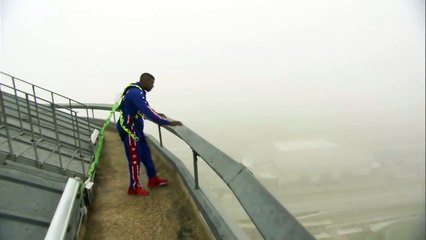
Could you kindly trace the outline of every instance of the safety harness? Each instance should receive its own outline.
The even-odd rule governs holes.
[[[128,127],[129,126],[125,124],[122,109],[122,103],[124,99],[125,96],[130,88],[135,87],[142,91],[143,91],[141,87],[139,85],[135,84],[131,83],[133,84],[129,84],[124,90],[122,96],[121,96],[119,105],[117,109],[120,113],[119,117],[119,121],[120,125],[126,133],[127,134],[121,134],[120,136],[121,138],[126,137],[124,136],[128,134],[131,137],[137,142],[139,139]],[[143,117],[142,112],[141,114],[139,110],[137,113],[129,123],[129,125],[132,125],[136,119],[137,120],[139,117]]]

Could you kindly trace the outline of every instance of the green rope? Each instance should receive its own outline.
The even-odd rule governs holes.
[[[126,124],[124,122],[123,112],[120,109],[120,113],[119,120],[121,126],[126,132],[128,134],[137,142],[139,139],[131,130],[127,128]],[[138,114],[134,117],[136,118],[140,115],[141,115],[139,111]]]
[[[129,88],[134,87],[138,88],[138,89],[142,90],[141,87],[135,84],[131,84],[126,87],[126,88],[121,96],[121,98],[115,102],[110,113],[108,117],[105,121],[102,128],[101,128],[98,139],[98,147],[97,147],[94,160],[90,166],[87,176],[90,178],[92,177],[95,171],[99,161],[100,156],[102,151],[104,140],[104,134],[106,127],[110,124],[110,120],[119,107],[124,98],[124,96],[127,92]],[[120,123],[125,131],[136,141],[138,141],[138,138],[125,126],[121,109],[120,110]]]
[[[110,123],[110,120],[113,116],[115,112],[119,106],[121,101],[117,101],[114,105],[109,115],[105,121],[100,131],[98,138],[98,147],[97,147],[94,160],[90,166],[87,176],[90,178],[92,177],[98,165],[103,146],[104,142],[104,134],[105,130]]]

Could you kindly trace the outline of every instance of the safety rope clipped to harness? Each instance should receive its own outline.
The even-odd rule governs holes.
[[[123,112],[120,109],[120,113],[119,120],[120,124],[124,131],[137,142],[139,141],[139,138],[128,128],[127,127],[125,123],[124,122]],[[123,137],[125,136],[120,136]]]

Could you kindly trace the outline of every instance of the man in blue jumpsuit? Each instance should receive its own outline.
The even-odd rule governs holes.
[[[128,161],[130,177],[130,185],[128,189],[128,194],[137,195],[148,195],[149,191],[141,187],[139,178],[140,162],[144,163],[148,177],[148,187],[155,187],[167,184],[169,180],[157,177],[156,169],[151,157],[151,153],[145,136],[143,131],[144,127],[144,121],[142,115],[148,118],[154,122],[161,125],[178,126],[183,124],[179,121],[171,121],[166,118],[164,114],[158,113],[150,107],[146,97],[146,92],[151,91],[154,86],[155,77],[148,73],[143,73],[140,77],[140,81],[129,85],[123,92],[120,108],[121,109],[119,120],[117,123],[117,128],[124,145]]]

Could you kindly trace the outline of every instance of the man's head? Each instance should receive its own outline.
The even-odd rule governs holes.
[[[142,89],[143,89],[148,92],[151,91],[154,86],[154,82],[155,80],[154,76],[148,73],[143,73],[140,77],[140,81],[139,81],[141,85]]]

